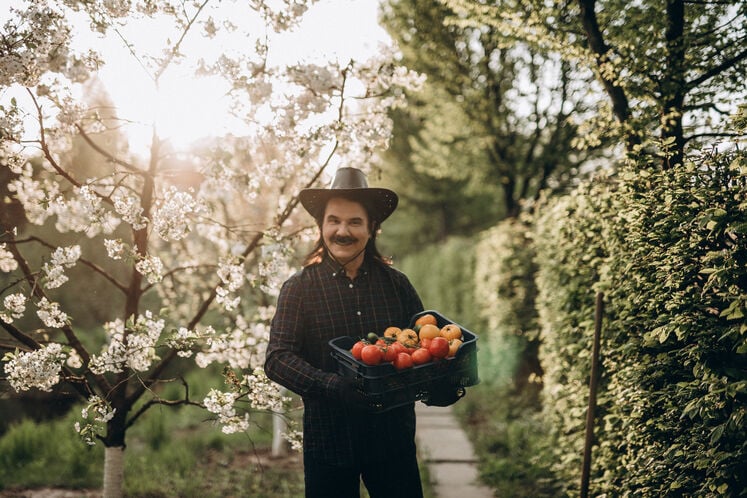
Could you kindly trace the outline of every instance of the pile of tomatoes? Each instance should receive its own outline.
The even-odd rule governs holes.
[[[439,328],[435,317],[430,314],[424,314],[418,318],[412,328],[387,327],[382,336],[372,332],[364,339],[358,341],[351,347],[351,352],[354,357],[367,365],[378,365],[384,363],[391,363],[398,370],[402,370],[433,361],[455,356],[459,348],[463,344],[462,331],[458,325],[451,323]]]

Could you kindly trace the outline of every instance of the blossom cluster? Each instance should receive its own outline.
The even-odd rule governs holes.
[[[46,297],[40,300],[38,304],[37,315],[47,327],[56,328],[61,328],[68,322],[68,315],[60,309],[59,303],[55,302],[49,302]]]
[[[251,368],[261,363],[266,345],[264,341],[269,335],[269,327],[263,323],[257,323],[250,325],[239,315],[236,319],[237,328],[218,334],[213,331],[213,335],[208,336],[206,341],[207,349],[196,354],[195,361],[199,367],[204,368],[213,363],[225,363],[234,368],[240,369]]]
[[[60,372],[67,356],[61,344],[57,343],[44,344],[40,349],[26,352],[7,353],[4,359],[8,360],[4,367],[4,370],[11,387],[17,391],[27,391],[33,388],[49,392],[60,380]]]
[[[240,296],[235,296],[232,300],[230,297],[231,293],[235,293],[242,287],[246,280],[245,270],[243,266],[239,264],[235,264],[220,262],[217,273],[222,283],[216,290],[216,301],[224,306],[227,311],[231,311],[237,308],[240,301]]]
[[[46,276],[46,287],[49,289],[57,288],[64,284],[68,279],[64,272],[65,268],[70,268],[76,264],[81,255],[81,248],[77,245],[72,246],[56,248],[52,254],[49,262],[45,263],[42,269]]]
[[[5,310],[0,312],[0,319],[8,323],[12,323],[14,320],[19,319],[23,316],[26,308],[26,297],[20,293],[8,294],[4,299],[3,303]]]
[[[156,346],[166,323],[163,319],[156,319],[150,311],[146,311],[144,315],[139,315],[136,321],[128,326],[120,319],[104,324],[104,328],[109,339],[109,343],[99,355],[92,355],[89,367],[94,374],[102,374],[106,372],[119,373],[127,367],[139,372],[146,371],[157,357],[156,352]]]
[[[218,422],[222,427],[222,432],[228,434],[247,431],[249,427],[249,413],[244,413],[243,417],[238,415],[234,404],[240,395],[238,392],[225,392],[215,389],[211,389],[203,402],[206,409],[210,412],[218,415]]]
[[[75,422],[74,426],[75,430],[87,444],[92,446],[96,443],[94,439],[98,433],[101,426],[105,424],[113,418],[117,410],[111,407],[104,399],[97,395],[93,395],[88,399],[88,403],[81,411],[81,416],[83,420],[83,425],[79,422]]]
[[[138,260],[134,268],[141,274],[146,277],[147,281],[151,284],[159,283],[163,277],[163,264],[161,260],[158,256],[150,255],[146,255]]]
[[[200,202],[187,192],[180,191],[172,186],[165,191],[163,197],[157,205],[152,217],[153,226],[157,234],[165,241],[177,241],[182,239],[190,233],[191,229],[191,224],[190,217],[204,212],[206,208]]]
[[[177,351],[177,355],[181,357],[191,357],[193,353],[192,349],[196,346],[199,339],[198,333],[193,330],[190,330],[185,327],[180,327],[179,329],[175,330],[171,336],[167,338],[166,345]]]
[[[271,381],[266,375],[263,369],[258,367],[254,369],[251,375],[245,375],[242,384],[248,388],[247,396],[250,402],[250,406],[255,409],[262,410],[267,410],[275,412],[282,412],[284,408],[290,401],[289,397],[283,396],[283,392],[279,386]]]
[[[16,270],[18,266],[18,264],[13,255],[6,247],[6,243],[0,243],[0,271],[5,272],[10,272]]]

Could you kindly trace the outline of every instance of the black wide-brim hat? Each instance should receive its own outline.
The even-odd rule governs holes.
[[[299,194],[300,201],[304,208],[317,220],[322,220],[328,200],[333,197],[342,197],[361,203],[368,211],[369,216],[375,221],[381,223],[393,213],[398,204],[398,195],[390,189],[368,187],[367,178],[361,170],[351,167],[344,167],[338,169],[329,188],[325,189],[319,188],[311,188],[303,189]]]

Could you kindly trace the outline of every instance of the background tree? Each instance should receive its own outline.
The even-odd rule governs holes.
[[[4,201],[15,210],[3,210],[0,229],[0,321],[4,379],[17,391],[69,389],[88,402],[75,429],[92,445],[98,439],[105,447],[104,496],[121,496],[127,430],[154,406],[196,405],[211,411],[227,433],[246,430],[252,410],[279,410],[286,401],[261,371],[274,296],[289,270],[294,245],[304,238],[310,221],[294,216],[299,189],[325,181],[324,171],[334,161],[361,163],[388,140],[389,124],[385,109],[397,101],[393,88],[410,84],[410,72],[385,63],[391,54],[370,62],[273,64],[274,34],[292,28],[309,4],[292,1],[273,8],[262,2],[188,2],[164,0],[133,5],[128,2],[49,2],[14,7],[0,34],[1,141]],[[176,150],[161,138],[157,119],[152,122],[150,148],[143,156],[130,152],[115,129],[128,123],[116,110],[104,111],[100,99],[85,101],[75,97],[93,69],[105,63],[95,52],[78,49],[69,20],[82,18],[90,27],[94,45],[110,35],[120,38],[156,87],[176,65],[190,63],[200,74],[223,78],[245,128],[232,135],[209,140],[188,150]],[[185,381],[182,396],[171,400],[161,396],[165,384],[179,382],[179,359],[192,357],[200,368],[216,363],[226,365],[227,392],[214,388],[203,401],[192,399]],[[75,316],[73,288],[99,303],[97,321]],[[195,62],[188,53],[209,41],[222,50]],[[108,294],[90,297],[93,282],[106,284]],[[140,35],[158,33],[163,47]],[[239,26],[235,8],[251,22]],[[250,39],[256,40],[253,51],[245,49]]]
[[[397,190],[402,192],[407,204],[440,220],[439,228],[428,231],[433,241],[451,234],[474,233],[505,217],[516,217],[526,203],[533,200],[541,189],[561,189],[579,172],[579,168],[597,153],[592,150],[578,150],[573,147],[578,131],[572,117],[587,113],[585,76],[568,63],[539,47],[508,38],[490,24],[474,22],[455,22],[456,12],[444,3],[421,0],[390,0],[383,5],[382,22],[402,51],[404,64],[428,77],[423,91],[407,94],[411,104],[407,110],[395,112],[395,142],[384,160],[385,168],[398,172],[387,176],[402,178]]]
[[[445,0],[460,16],[459,22],[475,26],[490,25],[507,39],[515,39],[551,51],[564,59],[593,71],[608,97],[599,102],[596,119],[586,125],[591,132],[587,137],[594,143],[601,136],[618,136],[632,155],[642,152],[658,154],[664,168],[680,164],[687,150],[696,150],[714,138],[728,140],[736,135],[729,129],[728,118],[734,111],[734,104],[745,101],[746,92],[743,77],[747,68],[747,7],[738,0],[716,1],[670,0],[664,3],[649,1],[640,2],[581,0],[557,3],[511,0],[482,4],[460,0]]]

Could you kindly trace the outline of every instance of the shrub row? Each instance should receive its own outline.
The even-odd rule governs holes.
[[[600,383],[591,495],[596,496],[743,496],[747,485],[747,367],[747,324],[744,318],[747,286],[747,159],[743,152],[706,155],[698,163],[667,171],[642,167],[582,184],[568,195],[548,200],[540,206],[534,224],[538,325],[541,340],[540,359],[544,369],[543,416],[551,434],[546,458],[569,496],[578,494],[588,391],[595,293],[605,292],[602,356],[603,375]]]

